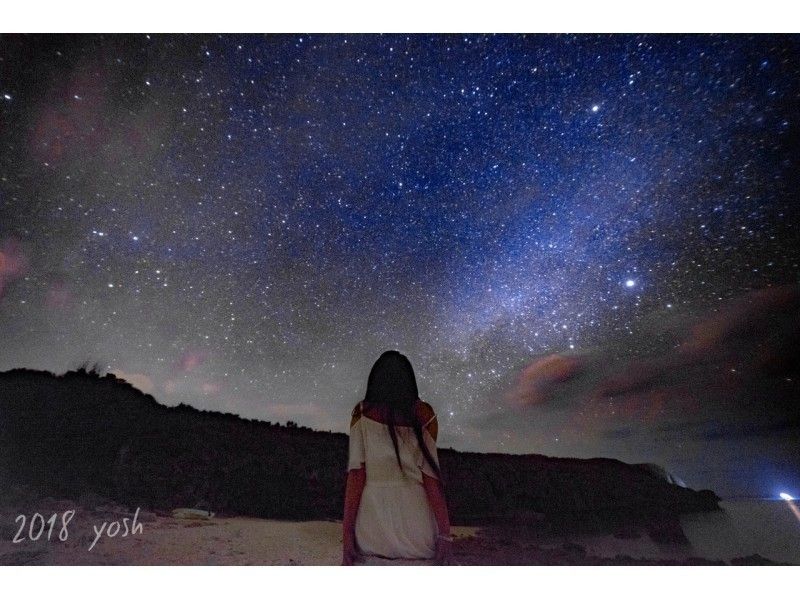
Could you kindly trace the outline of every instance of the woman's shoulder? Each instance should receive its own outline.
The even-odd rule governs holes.
[[[423,425],[427,423],[430,419],[435,416],[434,410],[430,404],[420,399],[415,403],[415,412],[420,421]]]
[[[350,426],[352,427],[357,422],[358,422],[361,416],[361,410],[362,402],[358,402],[354,407],[351,413],[351,419]]]
[[[424,401],[418,400],[416,407],[416,414],[419,422],[423,429],[426,429],[433,439],[436,440],[438,435],[438,425],[435,412],[431,405]]]
[[[421,426],[431,425],[435,419],[436,415],[434,410],[430,404],[420,399],[414,404],[414,413]],[[362,402],[358,402],[353,408],[351,412],[351,420],[350,425],[351,427],[357,423],[361,418],[362,414]]]

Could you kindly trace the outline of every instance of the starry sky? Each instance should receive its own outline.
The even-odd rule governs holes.
[[[464,450],[521,452],[659,462],[691,485],[730,495],[800,491],[796,342],[800,341],[798,210],[798,133],[800,122],[800,36],[786,35],[293,35],[3,35],[0,46],[0,370],[26,366],[62,372],[88,361],[125,378],[161,401],[344,432],[373,362],[387,348],[407,354],[416,370],[421,394],[440,414],[440,445]]]

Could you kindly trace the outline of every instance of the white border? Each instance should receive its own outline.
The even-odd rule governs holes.
[[[389,33],[412,32],[511,32],[630,33],[637,32],[736,33],[740,32],[791,33],[800,31],[798,3],[787,0],[727,0],[671,0],[660,2],[645,0],[496,0],[481,2],[474,0],[400,0],[393,2],[378,0],[226,0],[222,3],[203,0],[139,0],[132,2],[86,0],[22,2],[8,0],[3,4],[0,28],[4,33],[25,32],[251,32],[384,32]]]
[[[679,594],[735,596],[783,595],[796,585],[797,568],[791,567],[491,567],[229,567],[0,567],[4,591],[13,596],[44,595],[89,598],[141,598],[145,596],[164,596],[229,598],[254,595],[279,598],[298,596],[329,598],[354,595],[387,598],[406,598],[416,595],[456,598],[478,596],[501,598],[511,595],[528,595],[545,597],[578,596],[625,598],[674,598]]]
[[[791,33],[799,31],[798,10],[787,1],[769,0],[704,3],[697,0],[677,0],[659,5],[645,0],[606,2],[495,0],[490,2],[411,0],[395,3],[335,0],[312,2],[271,3],[241,0],[180,2],[141,0],[133,3],[75,1],[4,3],[0,28],[4,32],[409,32],[658,32]],[[795,568],[707,567],[696,568],[644,567],[495,567],[409,568],[273,567],[97,567],[1,568],[4,595],[25,596],[34,589],[35,595],[141,597],[149,594],[220,598],[254,593],[277,598],[298,594],[325,597],[371,593],[388,598],[420,593],[448,598],[477,595],[490,596],[522,592],[540,596],[577,595],[649,598],[687,593],[733,596],[775,595],[793,591],[797,581]]]

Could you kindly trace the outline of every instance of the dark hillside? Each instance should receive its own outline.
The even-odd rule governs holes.
[[[60,376],[40,371],[14,370],[0,374],[0,493],[17,485],[36,495],[75,498],[87,493],[99,494],[129,505],[152,509],[203,506],[219,513],[290,519],[339,519],[342,511],[348,440],[346,435],[244,419],[235,415],[200,411],[189,406],[167,407],[112,375],[101,376],[81,370]],[[607,459],[561,459],[542,456],[471,453],[445,449],[439,451],[453,523],[461,524],[493,520],[521,520],[539,513],[554,519],[588,515],[603,518],[644,518],[717,508],[718,498],[710,491],[697,492],[668,483],[644,467]]]

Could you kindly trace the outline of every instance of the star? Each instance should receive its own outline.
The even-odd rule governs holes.
[[[185,35],[18,38],[2,50],[5,88],[0,106],[0,151],[0,368],[39,366],[63,372],[79,358],[109,361],[165,390],[156,399],[275,421],[295,412],[305,426],[341,431],[376,357],[389,347],[403,351],[416,367],[419,389],[448,421],[440,432],[455,449],[503,450],[640,458],[600,420],[578,450],[561,430],[585,406],[588,375],[556,384],[560,401],[538,403],[525,417],[509,418],[499,399],[529,363],[549,358],[566,369],[586,356],[647,357],[661,348],[667,324],[704,315],[744,292],[797,283],[800,236],[794,149],[800,76],[796,39],[785,36],[532,35],[303,35]],[[652,435],[648,453],[693,466],[658,434],[657,425],[681,423],[654,412],[636,421],[635,430]]]

